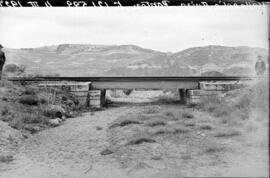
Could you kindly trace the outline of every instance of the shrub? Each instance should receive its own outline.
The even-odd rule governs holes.
[[[12,73],[16,73],[21,74],[25,72],[26,68],[24,65],[10,64],[6,64],[8,65],[5,65],[4,71],[7,72]]]
[[[21,104],[34,105],[38,105],[39,101],[38,97],[34,95],[23,95],[19,100],[19,101]]]

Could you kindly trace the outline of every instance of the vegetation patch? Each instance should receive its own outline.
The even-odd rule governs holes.
[[[173,133],[173,129],[165,128],[161,128],[153,132],[153,135],[158,135],[169,134]]]
[[[128,142],[127,145],[136,145],[144,143],[152,143],[157,142],[155,140],[147,137],[137,137],[139,138],[135,138]]]
[[[34,95],[23,95],[19,100],[19,101],[21,104],[32,105],[38,105],[39,101],[38,97]]]
[[[183,126],[190,127],[194,127],[196,124],[192,122],[188,122],[183,124],[185,125]]]
[[[206,125],[201,125],[199,128],[199,129],[204,130],[212,130],[213,128],[213,126],[205,124]]]
[[[241,132],[236,130],[229,130],[225,131],[220,131],[214,134],[214,137],[220,137],[218,138],[223,137],[229,137],[240,136],[241,134]]]
[[[123,127],[128,125],[135,124],[143,124],[141,122],[134,120],[129,119],[121,121],[120,121],[111,125],[109,128]]]
[[[108,155],[113,153],[113,151],[107,148],[99,153],[102,155]]]
[[[154,134],[152,135],[159,135],[174,134],[182,134],[190,132],[190,129],[180,126],[169,127],[168,125],[168,127],[160,128],[152,133]]]
[[[178,127],[174,128],[174,129],[173,133],[176,134],[182,134],[190,132],[190,129],[182,127]]]
[[[194,115],[191,113],[184,111],[186,112],[182,113],[182,118],[186,118],[190,119],[194,118]]]
[[[0,155],[0,162],[6,163],[10,162],[14,160],[14,157],[11,155]]]
[[[221,147],[215,146],[211,147],[209,147],[205,148],[204,153],[211,154],[217,153],[221,152],[225,150],[226,149]]]
[[[159,120],[155,120],[157,121],[151,121],[146,124],[150,127],[162,126],[166,125],[166,122]]]
[[[144,106],[143,113],[148,114],[152,114],[159,113],[161,109],[159,106],[146,106],[145,108]]]

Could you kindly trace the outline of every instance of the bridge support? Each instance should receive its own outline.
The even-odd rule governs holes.
[[[100,90],[90,90],[88,95],[87,104],[88,102],[87,106],[89,106],[91,108],[100,108],[104,106],[106,101],[106,90],[104,89]]]
[[[187,99],[186,89],[182,88],[183,89],[178,89],[180,98],[180,102],[183,104],[186,104],[186,97]]]

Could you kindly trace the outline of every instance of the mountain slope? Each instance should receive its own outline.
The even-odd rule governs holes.
[[[268,55],[266,50],[261,48],[239,47],[210,46],[209,46],[203,47],[197,47],[191,48],[175,53],[168,55],[164,54],[160,55],[141,61],[133,63],[123,68],[119,69],[115,68],[107,71],[108,74],[115,75],[132,75],[136,74],[142,76],[158,76],[162,75],[173,76],[197,76],[202,74],[206,72],[213,71],[224,73],[226,75],[249,75],[254,74],[254,65],[259,55],[261,55],[265,61]]]
[[[268,53],[266,49],[259,48],[243,47],[208,46],[191,48],[175,53],[166,53],[143,48],[133,45],[122,45],[118,46],[112,45],[99,45],[63,44],[62,45],[48,46],[38,48],[24,49],[6,49],[7,63],[14,63],[26,65],[28,72],[33,73],[51,74],[56,73],[65,76],[197,76],[205,72],[214,71],[222,73],[226,75],[247,75],[254,74],[254,65],[257,59],[258,55],[262,56],[265,61],[267,59]]]
[[[144,49],[137,46],[131,45],[114,46],[92,45],[79,45],[63,44],[63,45],[43,47],[39,48],[25,49],[6,49],[6,55],[9,63],[23,64],[26,65],[28,72],[35,73],[40,73],[49,74],[53,72],[65,76],[89,76],[102,75],[104,71],[108,70],[113,67],[120,67],[128,65],[129,63],[138,61],[150,58],[161,53],[153,50]]]

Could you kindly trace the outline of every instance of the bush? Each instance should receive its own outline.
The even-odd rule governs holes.
[[[26,69],[27,68],[23,65],[12,64],[9,64],[5,65],[4,71],[6,72],[15,73],[15,72],[20,73],[24,73]]]
[[[38,97],[34,95],[26,95],[22,96],[19,100],[19,101],[21,104],[34,105],[38,105],[39,101]]]
[[[56,105],[49,105],[45,107],[42,110],[44,116],[52,118],[62,118],[62,115],[63,117],[66,113],[64,109],[60,106]]]

